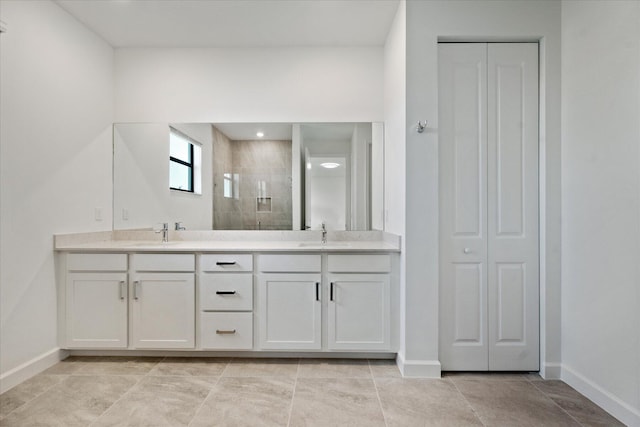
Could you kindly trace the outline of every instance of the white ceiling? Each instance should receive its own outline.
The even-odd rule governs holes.
[[[383,45],[397,8],[398,0],[101,0],[97,1],[79,0],[57,0],[58,4],[115,47],[242,47],[297,46],[379,46]]]
[[[263,139],[266,140],[292,140],[292,123],[214,123],[213,125],[232,141],[253,140]],[[256,134],[258,131],[263,132],[264,136],[260,139]]]

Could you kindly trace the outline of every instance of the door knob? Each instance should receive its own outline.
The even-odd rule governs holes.
[[[466,255],[467,254],[471,252],[470,248],[464,248],[463,251]]]

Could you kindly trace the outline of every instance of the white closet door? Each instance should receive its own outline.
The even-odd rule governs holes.
[[[487,173],[486,44],[439,44],[439,106],[440,222],[440,273],[441,277],[440,300],[440,357],[443,370],[488,370],[487,307],[487,232],[486,228],[487,196]]]
[[[537,44],[491,44],[439,44],[439,99],[440,248],[440,357],[443,370],[538,370],[539,351],[538,292],[538,85]]]
[[[538,172],[538,45],[534,43],[515,43],[493,44],[488,45],[488,271],[489,370],[539,370],[539,293]]]

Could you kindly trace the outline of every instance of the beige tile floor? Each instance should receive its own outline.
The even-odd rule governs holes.
[[[0,396],[0,426],[8,426],[341,426],[610,426],[623,425],[562,381],[545,381],[535,374],[444,374],[442,379],[403,379],[392,361],[361,360],[165,358],[114,357],[71,357]]]

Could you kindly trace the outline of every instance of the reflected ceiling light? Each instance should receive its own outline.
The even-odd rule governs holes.
[[[264,133],[262,131],[258,131],[256,134],[256,136],[260,138],[264,137]]]
[[[312,165],[311,162],[307,162],[306,166],[308,170],[312,169]]]
[[[332,169],[339,167],[340,165],[339,163],[331,162],[324,162],[326,163],[322,163],[319,165],[325,168]]]

